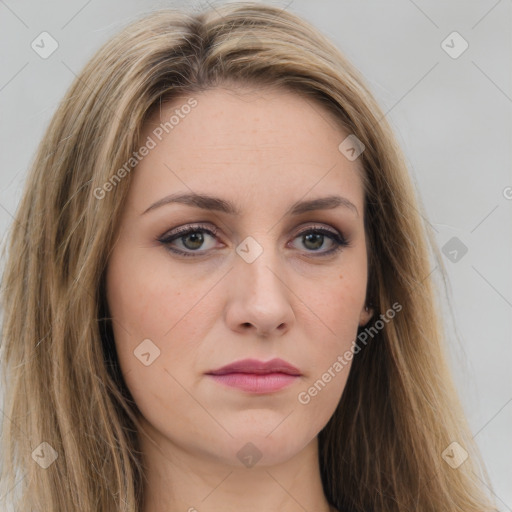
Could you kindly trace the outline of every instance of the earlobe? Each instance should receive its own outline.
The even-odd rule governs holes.
[[[361,326],[365,326],[369,322],[372,317],[374,313],[374,309],[368,306],[365,306],[363,310],[361,312],[359,325]]]

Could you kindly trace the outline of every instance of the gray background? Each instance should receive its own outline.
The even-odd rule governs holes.
[[[390,1],[314,1],[296,0],[273,3],[305,17],[332,39],[363,74],[401,142],[440,248],[454,237],[469,249],[466,254],[451,262],[448,245],[443,259],[450,278],[453,318],[445,304],[445,321],[451,332],[449,350],[454,373],[473,433],[488,467],[500,511],[512,510],[512,451],[510,437],[512,422],[512,382],[510,368],[512,360],[512,228],[511,115],[512,105],[511,0],[459,1],[394,0]],[[25,1],[0,0],[0,40],[3,64],[0,70],[0,162],[0,232],[2,243],[21,195],[21,187],[36,147],[58,103],[74,77],[101,44],[133,18],[155,8],[185,5],[179,2],[120,0]],[[30,46],[43,30],[49,32],[59,45],[53,54],[44,60]],[[457,58],[450,57],[440,44],[454,31],[458,31],[470,46]],[[208,6],[205,0],[188,3],[194,11]],[[439,269],[433,268],[433,277],[439,278]],[[448,41],[456,50],[462,46]]]

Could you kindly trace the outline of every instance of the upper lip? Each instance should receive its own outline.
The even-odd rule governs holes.
[[[207,372],[208,374],[215,375],[220,375],[232,373],[247,373],[258,374],[279,373],[283,373],[291,375],[301,375],[300,370],[281,358],[275,358],[266,362],[265,362],[254,359],[249,359],[239,360],[224,366],[218,369]]]

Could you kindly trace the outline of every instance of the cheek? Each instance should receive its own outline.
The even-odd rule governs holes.
[[[353,350],[357,335],[361,310],[364,306],[366,294],[366,260],[363,258],[351,260],[345,266],[341,265],[341,270],[332,273],[331,279],[322,281],[321,286],[309,287],[310,293],[306,297],[300,328],[304,330],[306,339],[315,341],[315,346],[322,349],[315,351],[314,357],[309,358],[311,371],[307,380],[301,388],[303,399],[298,395],[297,400],[301,407],[306,407],[308,414],[324,419],[327,411],[332,414],[342,394],[352,364]]]
[[[160,253],[151,258],[143,252],[129,251],[120,247],[119,254],[113,254],[107,273],[107,297],[112,315],[119,326],[121,336],[125,336],[127,330],[134,340],[142,337],[154,337],[160,340],[176,327],[206,292],[207,284],[203,279],[194,278],[194,272],[181,272],[166,263],[165,256]],[[121,331],[125,326],[125,333]]]
[[[312,420],[312,430],[317,432],[322,429],[334,413],[344,390],[349,374],[351,365],[351,361],[344,359],[341,354],[334,354],[329,363],[321,369],[301,386],[296,396],[296,403],[295,407],[299,414]]]
[[[171,411],[186,411],[191,409],[191,398],[182,386],[187,386],[195,372],[194,363],[201,340],[209,329],[215,315],[211,308],[212,304],[199,301],[213,285],[206,280],[193,279],[191,273],[173,273],[169,269],[133,257],[125,253],[117,257],[113,254],[107,274],[107,298],[113,321],[114,338],[120,366],[127,386],[144,417],[152,418],[159,415],[163,417]],[[192,421],[184,415],[181,421],[175,421],[175,428],[192,430],[191,425],[201,425],[203,420],[200,410],[193,413],[199,416]]]
[[[141,369],[141,362],[137,357],[138,352],[146,348],[154,359],[160,363],[166,358],[167,351],[162,340],[173,338],[173,355],[175,356],[188,344],[179,342],[190,340],[193,335],[192,331],[202,325],[197,319],[201,309],[194,306],[202,292],[203,284],[172,271],[147,258],[139,257],[135,251],[128,251],[119,246],[119,251],[112,254],[107,271],[107,299],[113,322],[113,328],[116,347],[120,363],[124,372]],[[196,318],[196,322],[191,322],[191,316]],[[194,315],[189,315],[192,310]]]
[[[308,340],[314,340],[316,349],[309,359],[309,373],[295,396],[298,415],[309,420],[311,427],[310,433],[317,432],[323,428],[335,411],[346,385],[352,363],[354,344],[356,340],[361,308],[365,298],[365,280],[361,282],[355,274],[339,279],[339,273],[336,280],[308,297],[307,306],[312,310],[305,314],[303,327]]]
[[[320,283],[313,284],[309,282],[309,287],[303,289],[301,296],[304,303],[304,330],[312,329],[316,330],[316,334],[321,336],[327,346],[339,347],[340,342],[345,344],[348,338],[352,339],[356,336],[361,312],[365,302],[366,292],[366,271],[362,265],[353,265],[352,268],[344,268],[340,271],[333,272],[329,279],[325,279]],[[307,336],[311,339],[315,339],[313,330]]]

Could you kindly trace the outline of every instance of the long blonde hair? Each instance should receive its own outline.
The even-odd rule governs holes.
[[[2,420],[2,494],[7,503],[16,502],[16,511],[140,512],[144,503],[143,486],[144,474],[137,437],[136,406],[119,372],[105,296],[104,274],[131,179],[130,172],[100,199],[96,192],[120,169],[140,143],[142,127],[155,106],[178,95],[203,91],[226,82],[278,86],[303,94],[332,113],[347,134],[354,134],[366,147],[360,158],[364,168],[365,222],[369,251],[368,297],[378,316],[397,301],[403,308],[354,358],[346,386],[337,410],[319,435],[321,477],[327,500],[341,511],[405,512],[410,510],[479,512],[495,510],[479,478],[488,478],[467,424],[444,356],[444,334],[431,272],[431,254],[440,259],[401,152],[388,123],[360,75],[332,43],[306,22],[286,11],[258,3],[226,4],[206,12],[193,14],[169,10],[157,11],[131,24],[103,46],[74,81],[55,114],[38,149],[10,232],[2,284],[3,331],[1,343],[5,398]],[[457,469],[446,463],[441,454],[455,441],[470,455]]]

